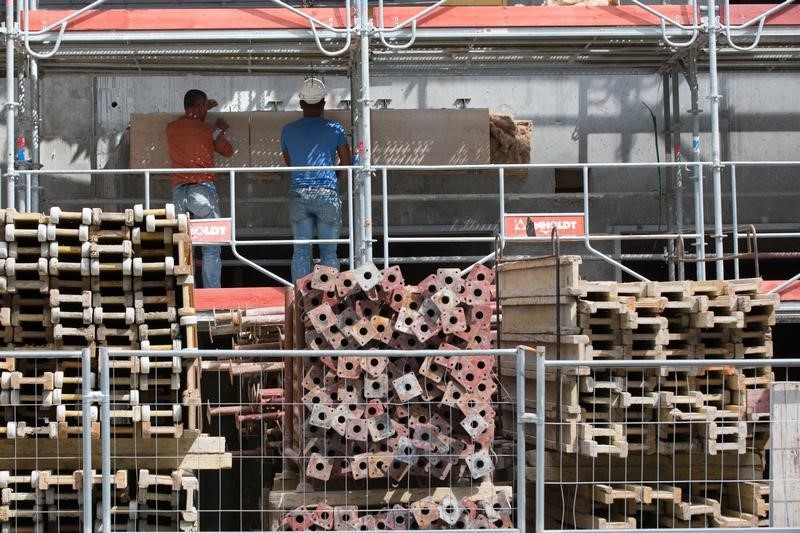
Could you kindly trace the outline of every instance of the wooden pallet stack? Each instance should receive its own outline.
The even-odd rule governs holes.
[[[459,349],[485,349],[491,347],[491,286],[494,272],[480,265],[463,277],[458,269],[440,269],[416,285],[407,285],[398,266],[380,270],[370,263],[352,271],[342,272],[318,265],[310,276],[298,281],[296,337],[314,350],[365,349],[364,357],[323,357],[289,362],[296,386],[289,392],[295,399],[289,427],[293,428],[290,445],[297,455],[303,486],[326,493],[318,500],[319,492],[284,492],[273,489],[269,497],[272,529],[287,527],[295,531],[313,529],[434,529],[454,527],[512,527],[510,491],[493,484],[496,382],[493,377],[495,362],[491,356],[449,356]],[[368,355],[370,349],[436,349],[440,356],[390,358]],[[409,492],[404,487],[420,485],[425,488]],[[394,502],[391,494],[407,494]]]
[[[0,329],[7,350],[89,348],[92,355],[91,383],[83,383],[81,361],[55,357],[51,359],[4,359],[0,364],[0,408],[3,438],[12,458],[0,463],[14,479],[31,458],[61,467],[69,465],[79,468],[83,395],[99,386],[98,348],[110,348],[111,430],[117,452],[131,454],[145,468],[156,465],[154,488],[176,468],[184,468],[191,443],[204,441],[200,431],[199,360],[151,356],[127,357],[114,356],[117,349],[155,351],[198,347],[193,304],[192,259],[187,217],[168,205],[163,209],[144,209],[140,205],[121,213],[107,213],[95,208],[68,213],[54,207],[48,215],[0,210],[4,241],[0,239]],[[185,513],[180,520],[169,522],[188,530],[196,520],[187,508],[139,505],[157,515],[160,509]],[[99,448],[100,423],[96,406],[91,407],[91,430],[94,448]],[[153,446],[142,443],[158,439],[161,453],[139,458],[137,454]],[[200,461],[190,468],[211,468],[227,462],[223,460]],[[196,490],[196,482],[175,487],[174,491]],[[158,523],[158,517],[136,523]]]
[[[545,378],[546,449],[555,451],[549,458],[560,466],[560,480],[550,478],[547,494],[554,504],[548,508],[550,524],[581,528],[640,527],[655,523],[672,526],[701,524],[737,526],[756,525],[766,519],[768,494],[763,491],[764,468],[738,468],[738,464],[758,464],[768,439],[769,386],[774,378],[769,364],[748,369],[721,365],[702,367],[680,367],[680,360],[699,359],[771,358],[771,329],[779,299],[760,290],[760,280],[614,283],[584,281],[579,274],[580,257],[566,256],[560,261],[560,295],[556,295],[556,260],[552,257],[501,264],[497,290],[504,314],[500,329],[501,347],[544,346],[547,359],[588,360],[660,360],[670,365],[657,369],[627,368],[614,370],[585,366],[549,371]],[[525,365],[527,410],[536,411],[535,362],[531,354]],[[504,389],[513,395],[514,366],[501,362],[500,377]],[[508,429],[513,416],[501,413]],[[561,338],[560,354],[556,353],[556,338]],[[556,327],[556,312],[560,318],[560,331]],[[526,438],[533,443],[533,427]]]

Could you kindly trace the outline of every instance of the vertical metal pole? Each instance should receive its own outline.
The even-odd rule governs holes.
[[[696,257],[698,261],[696,265],[696,276],[698,280],[705,280],[705,240],[703,171],[700,150],[701,143],[700,139],[699,106],[699,90],[697,76],[697,50],[691,49],[689,55],[689,82],[691,94],[692,134],[692,159],[694,164],[695,212],[695,230],[698,235],[696,239]]]
[[[101,464],[102,486],[102,533],[110,533],[111,529],[111,444],[110,417],[110,387],[109,364],[109,350],[101,347],[100,358],[101,411],[100,415],[101,423]]]
[[[384,259],[383,263],[385,268],[389,268],[389,234],[388,211],[388,171],[385,167],[382,171],[382,196],[383,238],[383,249]]]
[[[348,241],[349,255],[349,269],[355,268],[354,243],[355,236],[354,235],[354,198],[353,173],[352,169],[348,169],[347,174],[348,198],[348,227],[349,237]]]
[[[526,513],[527,507],[526,494],[525,456],[526,450],[526,424],[524,416],[526,412],[525,383],[525,348],[518,346],[516,350],[516,408],[517,412],[516,437],[516,460],[517,504],[517,529],[522,532],[526,531]],[[540,511],[537,506],[536,511]]]
[[[544,532],[545,486],[544,480],[545,458],[545,425],[546,421],[545,408],[545,351],[543,347],[537,347],[536,372],[536,419],[537,423],[536,432],[536,524],[535,532]]]
[[[7,99],[6,108],[7,150],[6,156],[7,160],[6,187],[6,207],[15,208],[15,187],[16,177],[14,165],[15,159],[15,82],[14,73],[15,69],[14,62],[14,11],[13,0],[6,0],[6,95]]]
[[[31,127],[31,137],[30,156],[34,169],[38,169],[41,161],[40,132],[40,95],[39,76],[38,59],[31,57],[29,59],[30,77]],[[28,204],[31,212],[40,212],[39,181],[39,175],[37,174],[32,176],[31,187],[31,197]],[[38,0],[30,0],[30,9],[38,9]]]
[[[83,461],[83,529],[84,533],[92,533],[92,462],[91,417],[91,403],[92,397],[91,392],[88,388],[91,381],[91,358],[89,348],[82,349],[81,359],[82,365],[81,373],[82,379],[82,439]]]
[[[715,12],[715,0],[707,0],[709,75],[709,91],[711,127],[712,161],[712,180],[714,200],[714,230],[716,279],[720,280],[724,279],[724,264],[723,257],[724,251],[722,217],[721,179],[721,146],[719,126],[719,101],[721,97],[718,91],[717,44],[717,34],[719,30],[719,22]]]
[[[664,149],[667,161],[674,162],[675,158],[674,135],[673,124],[671,116],[671,91],[675,89],[671,85],[672,78],[671,73],[673,67],[662,74],[663,96],[664,130]],[[675,196],[673,186],[675,181],[676,167],[669,167],[666,172],[667,176],[666,190],[667,208],[667,225],[669,234],[674,232],[674,209]],[[667,243],[668,260],[667,264],[668,270],[668,278],[671,282],[675,280],[675,258],[674,241],[670,239]]]
[[[499,212],[500,218],[499,225],[500,241],[501,251],[505,243],[505,204],[504,200],[505,192],[505,188],[504,167],[500,167],[498,170],[499,205]]]
[[[358,0],[358,29],[360,38],[359,54],[357,60],[357,65],[360,75],[360,90],[357,102],[360,116],[358,126],[360,140],[358,147],[361,168],[358,171],[358,186],[357,191],[364,209],[356,223],[363,238],[359,265],[372,260],[371,195],[371,132],[369,43],[370,35],[370,26],[368,0]]]
[[[151,187],[150,176],[150,172],[146,170],[144,173],[144,191],[145,195],[144,204],[145,209],[150,209],[150,204],[151,206],[150,199],[151,193],[150,189]]]
[[[731,177],[731,206],[732,216],[733,234],[732,249],[734,257],[734,278],[739,280],[740,276],[739,246],[738,237],[739,239],[738,226],[738,207],[737,192],[736,169],[736,165],[731,165],[730,169]]]
[[[672,115],[673,125],[672,129],[674,147],[673,145],[674,161],[679,162],[682,160],[680,112],[680,101],[679,78],[677,69],[673,67],[672,74],[672,104],[673,108]],[[683,189],[683,167],[677,167],[675,170],[675,191],[676,195],[675,204],[676,232],[679,234],[683,232],[684,215],[683,210],[684,206]],[[677,267],[677,275],[679,280],[685,280],[685,266],[682,261]]]

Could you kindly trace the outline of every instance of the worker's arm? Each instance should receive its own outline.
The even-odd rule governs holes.
[[[339,157],[339,166],[348,166],[352,165],[352,157],[351,150],[349,144],[345,143],[337,148],[337,153]],[[339,171],[339,177],[346,177],[347,174],[346,171]]]
[[[215,151],[224,157],[228,158],[233,155],[234,150],[230,142],[226,139],[225,134],[229,127],[228,123],[224,119],[220,118],[216,121],[214,133],[215,137],[214,142],[214,147]]]
[[[287,167],[291,166],[290,154],[289,154],[288,150],[284,149],[282,151],[283,158]]]

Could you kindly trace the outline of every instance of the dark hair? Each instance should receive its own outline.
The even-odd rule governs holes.
[[[187,91],[184,97],[184,109],[189,109],[195,107],[200,104],[207,99],[207,95],[202,91],[196,89],[192,89]]]

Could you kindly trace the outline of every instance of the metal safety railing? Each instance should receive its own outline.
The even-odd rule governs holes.
[[[442,350],[326,350],[149,351],[100,348],[97,357],[88,350],[2,352],[0,356],[40,370],[35,376],[21,372],[3,374],[2,400],[8,417],[24,418],[25,409],[55,410],[66,423],[57,431],[74,431],[74,438],[36,438],[37,428],[9,420],[0,474],[8,507],[5,524],[23,530],[29,522],[63,527],[79,516],[83,531],[148,530],[176,533],[197,522],[201,531],[238,531],[291,526],[293,518],[323,513],[325,500],[341,512],[375,504],[383,518],[408,516],[389,500],[376,505],[369,493],[413,495],[487,493],[486,474],[466,486],[426,473],[420,486],[365,474],[387,452],[379,447],[357,449],[356,425],[344,432],[348,444],[340,451],[311,430],[332,426],[309,421],[323,411],[314,400],[315,379],[340,395],[334,402],[349,410],[348,379],[335,386],[316,372],[330,356],[345,362],[365,358],[384,358],[396,365],[410,364],[408,358],[441,356]],[[749,527],[779,533],[797,530],[795,493],[800,481],[796,466],[800,412],[799,359],[557,360],[542,348],[448,351],[448,357],[494,356],[498,389],[492,401],[495,422],[492,485],[500,515],[512,512],[513,523],[488,523],[465,530],[520,531],[603,531],[610,527],[634,531],[731,531]],[[406,408],[402,419],[449,428],[458,418],[440,420],[437,409],[451,400],[407,400],[385,408]],[[364,476],[338,486],[311,474],[313,467],[348,457],[347,472],[357,472],[356,461],[365,461]],[[79,362],[78,374],[52,376],[35,365],[48,360]],[[363,398],[357,402],[359,420],[368,420],[368,408],[378,405]],[[447,453],[420,454],[419,463]],[[80,453],[70,456],[75,440],[80,440]],[[424,432],[410,435],[422,446]],[[93,472],[93,461],[100,457],[100,473]],[[59,401],[47,395],[59,390]],[[28,468],[36,477],[20,474]],[[99,388],[92,377],[99,372]],[[235,423],[222,422],[230,414]],[[81,420],[75,429],[69,420]]]
[[[744,161],[721,163],[730,176],[730,223],[731,253],[726,254],[723,245],[724,234],[714,232],[713,239],[723,255],[699,253],[707,244],[706,221],[698,218],[695,224],[686,224],[692,231],[686,232],[683,219],[664,224],[667,231],[654,233],[608,234],[593,231],[590,224],[591,182],[602,177],[592,176],[590,172],[614,169],[648,169],[687,170],[702,175],[698,169],[711,167],[711,162],[689,163],[625,163],[407,166],[374,166],[371,171],[381,179],[380,205],[383,257],[374,259],[386,265],[399,258],[391,258],[389,252],[390,244],[458,243],[493,243],[498,232],[502,246],[508,243],[548,243],[549,236],[514,236],[506,234],[504,220],[507,214],[506,173],[510,171],[575,170],[582,172],[582,190],[584,230],[581,234],[561,235],[561,241],[583,243],[588,253],[639,279],[643,277],[620,262],[620,258],[614,258],[596,249],[592,243],[606,241],[663,240],[671,250],[680,249],[680,254],[650,254],[649,260],[688,262],[697,262],[697,279],[704,279],[706,262],[734,261],[733,276],[739,278],[741,259],[758,257],[751,249],[744,253],[739,252],[740,239],[748,238],[748,247],[753,248],[755,239],[791,239],[800,236],[797,231],[757,233],[754,226],[743,232],[739,223],[737,169],[758,167],[799,166],[799,161]],[[454,170],[497,173],[497,215],[494,230],[485,236],[439,235],[397,236],[392,234],[393,226],[389,213],[391,174],[396,173],[420,173],[445,172]],[[356,248],[357,243],[375,243],[372,220],[359,218],[363,210],[354,213],[355,198],[353,173],[361,167],[323,167],[332,170],[347,172],[347,238],[329,240],[259,239],[254,241],[236,237],[238,199],[236,188],[245,173],[281,173],[300,169],[283,167],[208,169],[215,174],[228,176],[230,188],[228,204],[233,222],[233,233],[230,243],[235,258],[285,286],[291,284],[245,256],[238,249],[256,246],[331,243],[348,245],[348,265],[361,264],[367,256],[364,249]],[[143,180],[143,201],[146,209],[153,201],[151,188],[153,176],[190,170],[184,169],[114,170],[44,170],[23,172],[27,175],[86,175],[101,177],[140,175]],[[481,258],[460,257],[461,262],[485,262],[493,258],[493,253]],[[683,240],[694,240],[695,254],[687,253]],[[701,211],[695,194],[695,218]],[[445,261],[449,256],[439,256],[437,260]],[[641,190],[643,197],[653,193]],[[643,254],[636,254],[637,259],[643,259]],[[30,178],[24,187],[29,188]],[[762,259],[769,256],[761,253]]]
[[[153,530],[178,532],[229,513],[238,516],[237,527],[209,526],[201,531],[243,531],[242,515],[278,512],[284,521],[296,509],[279,505],[271,510],[262,508],[266,503],[240,489],[237,504],[225,505],[231,490],[222,472],[247,467],[253,479],[264,479],[262,469],[277,467],[291,483],[281,497],[302,500],[311,485],[300,491],[288,472],[316,457],[308,448],[318,440],[306,435],[292,447],[291,433],[299,427],[309,427],[303,401],[290,395],[307,380],[308,364],[332,356],[345,360],[368,356],[398,363],[406,358],[442,355],[438,350],[323,351],[305,350],[237,350],[235,356],[224,350],[149,351],[100,348],[96,356],[87,351],[3,352],[0,357],[16,361],[13,384],[3,373],[3,403],[18,429],[13,442],[13,452],[0,461],[0,475],[10,507],[0,520],[0,527],[25,528],[29,524],[49,523],[58,530],[80,520],[82,531]],[[281,411],[278,417],[256,409],[242,390],[210,388],[201,395],[199,373],[202,360],[205,382],[214,377],[237,376],[256,370],[261,384],[275,371],[275,360],[284,365],[279,388],[287,394],[279,398],[274,389],[256,390],[256,395]],[[495,461],[511,462],[503,467],[510,472],[502,502],[506,514],[514,511],[514,526],[488,527],[489,531],[525,531],[524,442],[506,452],[494,452]],[[258,433],[255,450],[247,452],[242,445],[242,437],[225,440],[200,432],[204,417],[197,417],[203,406],[212,429],[225,430],[211,421],[227,413],[236,413],[238,429],[254,423]],[[461,493],[470,492],[429,476],[418,478],[427,482],[419,489],[403,482],[399,487],[370,476],[366,490],[407,491],[421,495],[427,488]],[[522,369],[524,350],[468,350],[448,352],[448,357],[494,356]],[[50,368],[70,358],[81,358],[81,381],[67,373],[56,380],[57,387],[76,386],[76,394],[52,388]],[[492,402],[497,406],[504,402],[509,414],[516,415],[511,431],[519,431],[534,418],[524,414],[523,396]],[[36,423],[49,417],[59,419],[59,439],[38,439]],[[77,458],[69,455],[75,441],[62,432],[74,430],[72,419],[80,420],[81,452]],[[359,502],[357,481],[343,493],[325,489],[332,503],[340,493],[351,502]],[[270,445],[269,420],[280,420],[285,435]],[[419,409],[428,414],[433,405],[419,400],[385,407]],[[69,469],[79,459],[82,465],[81,483]],[[70,486],[78,491],[82,503],[75,507]],[[69,406],[81,395],[80,413]],[[442,455],[442,451],[420,457],[423,462]],[[367,453],[380,457],[386,453],[372,448]],[[93,462],[99,455],[100,473],[95,473]],[[52,390],[58,390],[58,400],[53,402]],[[36,475],[23,475],[28,466]],[[358,401],[363,411],[369,400]],[[99,373],[99,389],[92,377]],[[318,505],[311,492],[309,504]],[[486,490],[484,482],[472,488]],[[354,449],[341,452],[350,458]],[[94,496],[100,483],[100,498]],[[293,373],[293,364],[302,371]],[[23,417],[32,423],[26,428]],[[339,401],[348,406],[344,395]],[[359,444],[356,437],[349,444]]]
[[[800,418],[797,375],[800,359],[578,360],[552,360],[542,351],[537,351],[526,368],[536,367],[533,376],[546,376],[544,380],[535,380],[536,402],[528,396],[527,402],[547,417],[536,427],[535,489],[536,531],[629,529],[639,531],[731,531],[757,527],[768,531],[785,532],[797,530],[795,492],[800,480],[793,459],[800,450],[795,429]]]

